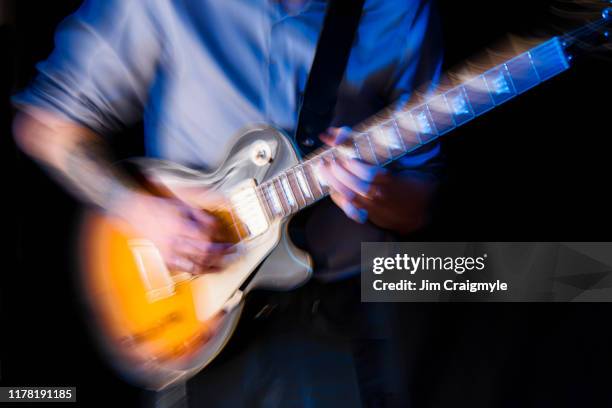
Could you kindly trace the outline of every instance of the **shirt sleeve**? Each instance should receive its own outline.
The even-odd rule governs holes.
[[[414,93],[415,89],[424,89],[425,92],[432,91],[437,87],[441,72],[443,52],[441,28],[438,15],[432,0],[422,0],[418,2],[418,11],[414,19],[407,24],[406,41],[401,60],[393,80],[391,99],[400,106],[410,100]],[[432,142],[398,160],[394,166],[397,170],[414,169],[439,168],[441,163],[439,142]]]
[[[66,119],[88,127],[99,133],[111,132],[139,119],[145,104],[149,88],[154,76],[160,52],[159,37],[147,6],[149,0],[86,0],[80,8],[59,26],[55,39],[55,49],[47,60],[37,65],[38,74],[30,86],[24,91],[13,97],[13,103],[19,107],[35,107],[58,114]]]

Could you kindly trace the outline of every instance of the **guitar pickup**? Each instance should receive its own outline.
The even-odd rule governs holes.
[[[268,218],[263,208],[257,193],[255,180],[253,179],[247,181],[230,194],[230,201],[234,215],[238,218],[235,222],[239,222],[247,229],[249,238],[255,237],[265,232],[269,226]]]

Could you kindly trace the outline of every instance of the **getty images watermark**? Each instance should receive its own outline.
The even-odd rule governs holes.
[[[538,301],[612,301],[612,243],[499,242],[473,243],[403,243],[378,242],[362,244],[362,300],[366,302],[389,301]]]
[[[458,256],[458,257],[427,256],[423,254],[415,257],[405,253],[387,257],[383,256],[373,258],[372,272],[377,275],[381,275],[385,272],[392,271],[402,271],[408,274],[413,275],[419,272],[451,271],[458,275],[473,271],[483,271],[486,266],[487,253],[477,257]],[[499,280],[492,282],[476,282],[468,280],[460,281],[453,279],[447,279],[442,282],[435,282],[425,278],[415,279],[403,279],[393,282],[387,282],[381,277],[373,281],[373,288],[378,291],[393,290],[424,291],[467,291],[473,293],[481,291],[491,292],[508,290],[508,284]]]

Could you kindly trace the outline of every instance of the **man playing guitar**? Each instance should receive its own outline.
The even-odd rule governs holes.
[[[126,222],[158,247],[168,267],[196,274],[215,273],[235,247],[224,241],[222,227],[214,216],[177,199],[154,196],[144,191],[130,176],[115,168],[105,136],[139,120],[144,120],[147,156],[167,159],[194,168],[213,169],[220,165],[232,135],[250,123],[269,123],[293,135],[297,127],[300,97],[306,85],[328,3],[323,0],[156,1],[134,0],[86,0],[79,10],[62,23],[57,35],[55,52],[38,67],[40,73],[28,89],[13,99],[21,111],[15,121],[15,137],[20,147],[49,170],[62,184],[86,203]],[[335,161],[321,168],[335,206],[325,202],[313,210],[304,224],[304,241],[315,259],[315,271],[345,280],[302,290],[301,306],[278,307],[277,322],[262,328],[261,339],[245,344],[245,349],[195,378],[189,386],[188,401],[196,406],[199,395],[224,386],[223,396],[205,396],[208,406],[243,406],[258,400],[269,406],[304,405],[331,406],[340,402],[379,406],[398,401],[398,392],[382,379],[380,361],[385,335],[378,330],[373,339],[363,339],[364,325],[376,333],[380,312],[360,304],[354,289],[359,266],[359,242],[382,240],[416,231],[425,225],[437,178],[431,168],[440,148],[434,145],[385,169],[355,159]],[[326,144],[335,145],[346,135],[346,128],[370,116],[390,103],[408,101],[416,85],[435,80],[440,70],[440,37],[432,4],[426,0],[367,0],[338,95],[331,127],[320,137]],[[323,314],[324,330],[312,318],[299,320],[311,329],[284,324],[306,302],[310,314]],[[333,314],[344,307],[356,312],[350,327],[333,319]],[[331,376],[335,385],[320,385]],[[337,332],[342,333],[340,346],[336,343]],[[347,217],[334,216],[342,210]]]

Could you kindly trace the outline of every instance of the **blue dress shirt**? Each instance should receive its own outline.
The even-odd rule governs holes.
[[[13,98],[18,105],[31,105],[51,111],[103,134],[144,118],[147,154],[202,168],[213,168],[219,164],[230,147],[230,139],[245,126],[264,123],[275,126],[292,135],[296,127],[299,99],[304,89],[324,17],[326,2],[322,0],[305,1],[302,6],[290,8],[279,0],[86,0],[78,11],[63,22],[56,35],[56,48],[48,59],[38,65],[39,74],[29,89]],[[399,98],[408,99],[414,87],[434,79],[439,71],[441,58],[438,29],[432,16],[430,1],[424,0],[367,0],[354,47],[340,89],[334,125],[354,125]],[[418,165],[436,153],[435,149],[424,156],[405,159],[407,165]]]

